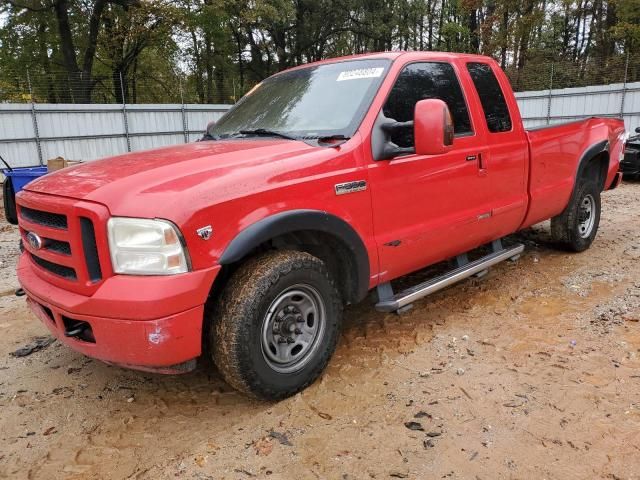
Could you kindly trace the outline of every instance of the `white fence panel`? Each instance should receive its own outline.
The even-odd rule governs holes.
[[[57,104],[0,104],[0,154],[13,166],[31,166],[59,156],[73,160],[90,160],[140,150],[194,141],[201,137],[208,122],[219,119],[230,107],[229,105],[124,105],[102,104],[95,105]],[[640,82],[635,83],[536,91],[516,93],[525,126],[530,127],[569,121],[593,115],[617,117],[623,116],[628,131],[640,125]]]
[[[38,165],[42,161],[60,156],[72,160],[91,160],[123,153],[183,143],[201,138],[208,122],[219,119],[231,106],[227,105],[130,105],[96,104],[92,105],[58,104],[0,104],[0,155],[14,167]]]
[[[53,139],[41,142],[42,154],[44,161],[61,156],[70,160],[91,160],[123,153],[127,152],[127,147],[126,140],[119,135],[111,137],[93,138],[89,136],[84,138],[76,139],[69,138],[57,140]],[[34,165],[38,164],[38,159],[36,155],[36,158],[31,160],[29,164]],[[5,157],[6,160],[13,165],[15,163]]]
[[[37,146],[34,140],[34,131],[33,118],[30,105],[16,104],[0,105],[0,154],[8,161],[16,165],[34,165],[38,163],[38,153]]]
[[[625,84],[616,84],[552,90],[550,95],[549,90],[522,92],[515,93],[525,125],[528,127],[565,122],[591,116],[623,117],[627,130],[632,130],[640,125],[640,82]]]

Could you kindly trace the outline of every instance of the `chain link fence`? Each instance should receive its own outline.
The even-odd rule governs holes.
[[[588,86],[638,82],[640,78],[640,52],[633,53],[627,50],[626,54],[613,55],[605,60],[590,59],[571,61],[559,58],[536,59],[529,62],[521,69],[512,66],[506,67],[505,71],[510,79],[513,88],[515,92],[584,87]]]
[[[89,79],[81,73],[70,75],[63,73],[42,74],[27,71],[21,72],[2,71],[0,75],[0,103],[90,104],[207,104],[233,104],[252,86],[241,86],[239,82],[233,79],[221,85],[199,82],[184,75],[177,75],[166,77],[154,76],[127,76],[117,72],[111,76],[96,76]]]
[[[26,71],[18,72],[0,71],[0,103],[9,103],[124,104],[233,104],[253,86],[232,77],[224,78],[201,78],[198,82],[193,75],[178,73],[163,76],[144,73],[130,74],[115,73],[108,75],[95,74],[91,79],[80,73],[70,75],[63,73],[45,74]],[[640,52],[634,53],[628,51],[623,54],[612,55],[605,60],[584,59],[566,60],[560,58],[532,58],[522,67],[508,65],[505,69],[514,90],[520,92],[640,82]]]
[[[522,70],[506,69],[514,88],[526,128],[570,121],[592,116],[614,117],[623,119],[629,131],[640,125],[640,54],[627,53],[602,61],[591,61],[568,63],[557,59],[537,64],[532,62]]]

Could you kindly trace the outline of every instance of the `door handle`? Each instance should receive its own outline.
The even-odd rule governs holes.
[[[485,176],[487,175],[486,156],[481,153],[480,152],[477,156],[478,160],[478,174],[481,176]]]
[[[466,161],[477,161],[478,174],[481,176],[485,176],[487,174],[486,165],[486,156],[481,153],[476,154],[471,154],[466,156]]]

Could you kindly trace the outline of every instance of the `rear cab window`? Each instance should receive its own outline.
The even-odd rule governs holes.
[[[416,102],[426,99],[440,99],[447,104],[453,119],[455,136],[461,136],[473,134],[469,113],[463,92],[457,76],[452,65],[447,62],[420,62],[409,64],[403,68],[390,92],[383,109],[384,116],[399,122],[413,121],[414,117],[414,110]],[[400,131],[392,132],[392,142],[401,147],[410,147],[414,145],[413,128],[407,128]]]
[[[503,92],[493,71],[489,64],[478,62],[472,62],[467,64],[467,69],[480,99],[487,126],[490,133],[495,133],[508,132],[512,130],[512,122],[508,106],[505,99]]]

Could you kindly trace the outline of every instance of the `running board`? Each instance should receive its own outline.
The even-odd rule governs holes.
[[[496,240],[493,252],[477,260],[470,262],[466,262],[466,255],[458,256],[458,268],[414,286],[394,295],[391,286],[388,282],[377,287],[380,301],[376,304],[376,310],[383,312],[403,311],[415,301],[464,279],[484,272],[489,267],[508,259],[517,259],[524,250],[524,245],[520,244],[507,248],[502,248],[501,243]]]

